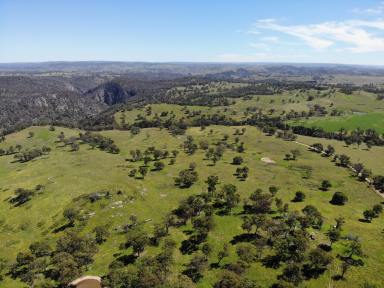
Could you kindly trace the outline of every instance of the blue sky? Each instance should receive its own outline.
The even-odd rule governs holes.
[[[28,62],[66,60],[70,61],[81,60],[153,61],[234,62],[295,62],[328,63],[372,64],[384,65],[384,1],[324,0],[320,1],[306,0],[257,0],[251,1],[243,0],[136,0],[0,0],[0,62]]]

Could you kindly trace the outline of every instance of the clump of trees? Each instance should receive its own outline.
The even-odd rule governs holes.
[[[69,282],[78,277],[85,271],[85,267],[91,263],[93,255],[98,251],[95,240],[89,235],[82,236],[75,232],[71,231],[66,233],[57,240],[55,249],[52,249],[50,245],[45,241],[35,242],[31,244],[28,252],[19,252],[14,263],[10,269],[10,274],[12,278],[17,278],[31,286],[35,286],[39,283],[49,284],[52,286],[41,286],[44,287],[66,286]]]
[[[383,206],[381,204],[377,204],[373,206],[372,209],[368,209],[363,212],[363,216],[365,221],[370,223],[373,219],[373,218],[377,218],[383,211]]]
[[[112,139],[101,135],[102,134],[92,133],[88,131],[87,132],[79,134],[79,139],[84,143],[85,143],[89,144],[92,148],[96,147],[101,150],[106,151],[110,153],[117,154],[121,151],[120,150],[116,145]]]
[[[187,188],[193,185],[198,179],[198,174],[195,170],[187,169],[186,169],[179,172],[179,176],[176,178],[175,179],[175,185],[179,186],[181,188]]]
[[[36,194],[41,193],[42,193],[44,187],[42,185],[38,185],[34,188],[36,189],[29,189],[19,188],[15,190],[14,195],[9,201],[9,202],[15,206],[19,206],[31,200]]]
[[[20,151],[19,153],[15,154],[14,158],[18,160],[16,161],[23,162],[27,162],[32,160],[43,155],[48,155],[51,150],[51,148],[46,146],[41,147],[43,148],[34,148],[30,150]]]
[[[243,167],[239,167],[237,168],[235,173],[236,177],[243,181],[245,181],[248,177],[249,172],[249,168],[245,166]]]

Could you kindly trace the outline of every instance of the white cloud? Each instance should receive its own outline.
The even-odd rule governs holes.
[[[354,20],[339,22],[325,22],[317,24],[299,25],[281,25],[276,20],[270,19],[263,19],[256,22],[254,26],[258,29],[272,30],[293,36],[299,38],[312,48],[320,50],[328,48],[337,44],[345,45],[347,50],[354,52],[379,52],[384,51],[384,20],[374,20],[370,21]],[[377,35],[379,31],[380,36]],[[372,31],[374,29],[377,31]]]

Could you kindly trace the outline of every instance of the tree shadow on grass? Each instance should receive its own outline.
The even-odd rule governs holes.
[[[74,224],[72,223],[67,223],[59,227],[54,229],[53,232],[54,233],[62,232],[63,231],[67,229],[68,228],[74,227]]]
[[[196,270],[196,269],[189,268],[185,270],[182,273],[182,274],[187,276],[188,277],[194,282],[196,283],[197,282],[202,278],[202,275],[197,271]]]
[[[360,222],[367,223],[371,223],[371,221],[361,218],[357,220]]]
[[[123,255],[115,259],[118,261],[122,262],[125,266],[131,264],[132,264],[136,261],[137,257],[136,255],[132,254],[128,255]]]
[[[268,268],[278,269],[281,265],[280,264],[281,259],[280,258],[278,255],[270,255],[263,258],[262,261],[263,266],[267,267]]]
[[[191,235],[189,239],[182,241],[179,251],[184,255],[187,254],[189,255],[198,250],[199,248],[199,244],[201,244],[205,239],[206,238],[199,236],[201,235]]]
[[[320,244],[319,243],[318,248],[319,248],[323,250],[324,251],[328,252],[332,250],[332,247],[330,245],[326,244],[322,244],[324,243]]]
[[[252,233],[244,233],[234,236],[233,239],[229,242],[233,245],[234,245],[241,242],[251,242],[260,237],[256,234]]]

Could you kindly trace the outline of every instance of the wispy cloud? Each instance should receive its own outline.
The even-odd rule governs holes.
[[[376,7],[362,8],[356,8],[351,11],[358,14],[378,15],[380,15],[384,14],[384,2],[380,2]]]
[[[298,25],[283,25],[272,19],[263,19],[256,22],[252,28],[276,31],[282,33],[298,38],[314,49],[322,50],[338,44],[346,47],[344,49],[354,52],[379,52],[384,51],[384,20],[354,20],[338,22],[325,22],[316,24]]]
[[[281,55],[277,55],[273,53],[266,53],[262,52],[264,53],[245,54],[229,53],[218,55],[216,60],[223,62],[271,62],[294,61],[298,61],[307,60],[310,58],[306,55],[299,54]]]
[[[266,43],[250,43],[249,46],[253,48],[267,50],[271,49],[269,47]]]
[[[279,38],[274,36],[269,36],[267,37],[262,37],[261,40],[265,42],[274,43],[275,43],[279,42]]]

